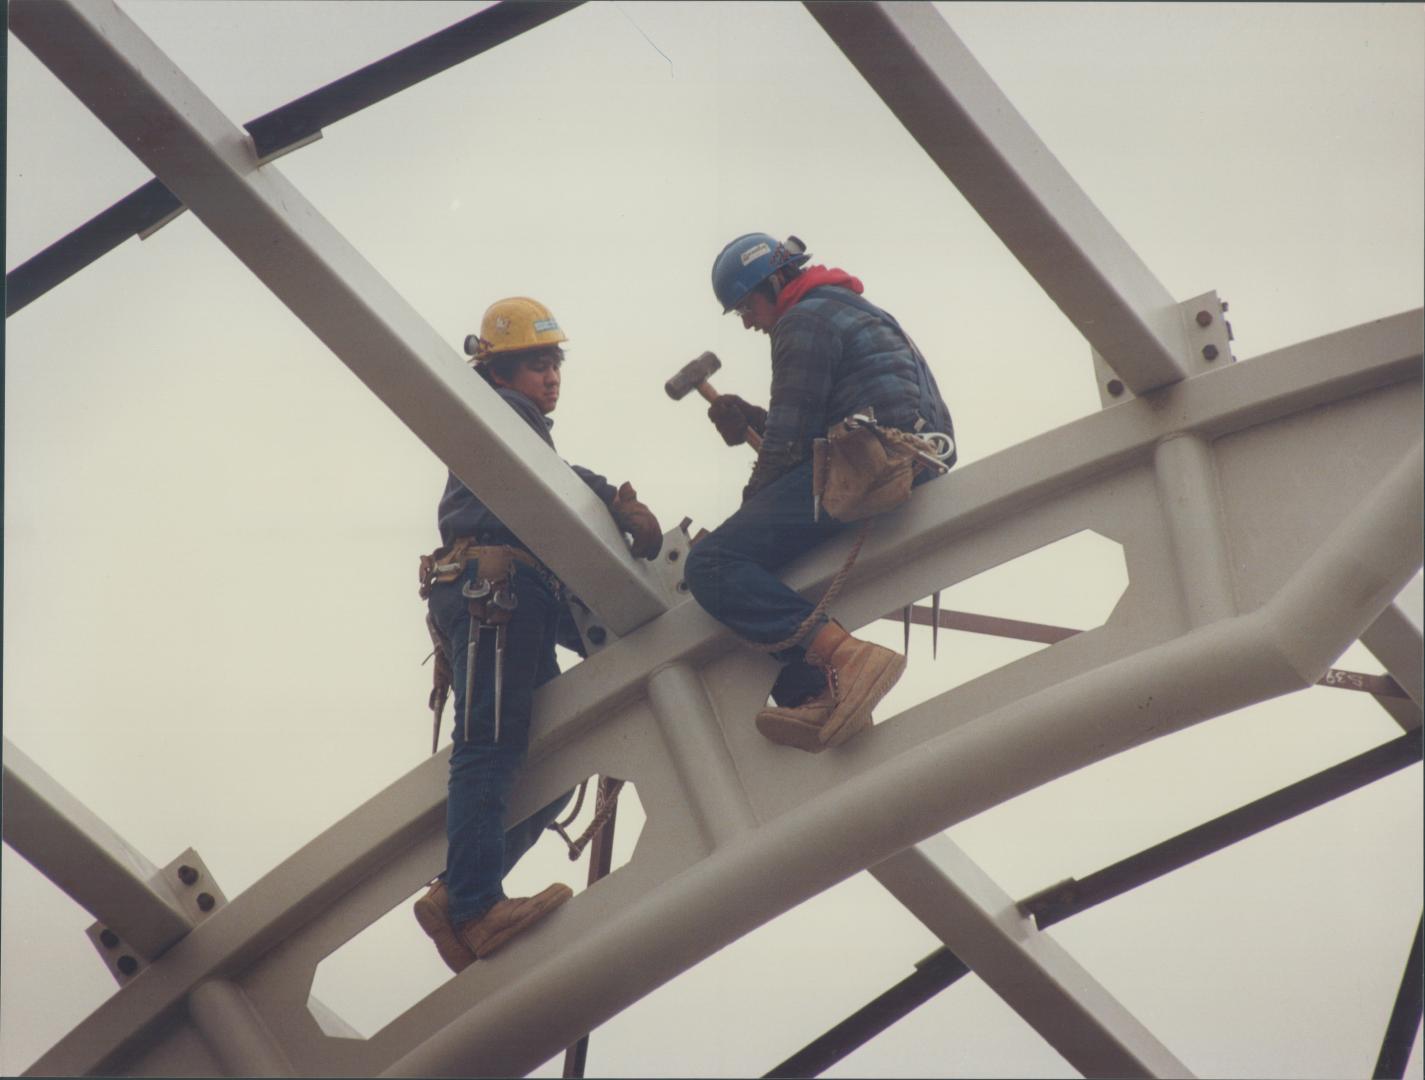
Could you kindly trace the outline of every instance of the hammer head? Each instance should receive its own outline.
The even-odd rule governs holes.
[[[714,353],[706,351],[689,362],[665,383],[665,390],[670,398],[676,401],[682,398],[720,369],[720,361]]]

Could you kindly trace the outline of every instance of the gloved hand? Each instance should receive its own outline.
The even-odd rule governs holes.
[[[752,428],[759,436],[765,433],[767,414],[765,409],[748,403],[736,395],[721,395],[709,406],[708,415],[727,445],[736,446],[745,442],[748,427]]]
[[[651,560],[657,557],[661,550],[663,532],[655,516],[650,509],[638,500],[636,491],[627,480],[619,488],[611,507],[611,512],[619,528],[633,537],[632,553],[635,557]]]

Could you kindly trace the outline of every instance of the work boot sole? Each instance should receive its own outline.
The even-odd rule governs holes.
[[[765,710],[757,715],[755,724],[759,732],[771,742],[799,749],[811,753],[820,753],[827,747],[818,737],[823,725],[787,715],[783,712]]]
[[[844,697],[817,735],[822,744],[833,747],[841,745],[871,725],[874,708],[898,681],[906,669],[905,657],[877,646],[878,651],[859,675],[854,684],[843,691]]]
[[[443,900],[445,895],[443,884],[437,884],[413,905],[414,915],[422,930],[432,939],[443,962],[455,973],[462,971],[476,960],[476,955],[460,941],[449,921],[446,905],[435,899],[438,891]]]
[[[476,945],[473,951],[477,958],[484,959],[495,952],[511,939],[532,926],[572,897],[572,890],[566,885],[557,883],[551,885],[536,895],[517,902],[520,906],[516,919]]]

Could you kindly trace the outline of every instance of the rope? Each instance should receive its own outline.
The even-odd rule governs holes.
[[[600,785],[593,818],[578,839],[571,842],[565,837],[569,850],[569,859],[576,862],[584,848],[605,826],[616,811],[618,796],[625,782],[621,779],[605,778],[608,783]]]
[[[782,641],[770,645],[743,640],[755,650],[767,653],[779,652],[799,643],[819,620],[844,586],[870,528],[873,519],[867,518],[863,523],[844,563],[813,610],[791,635]]]

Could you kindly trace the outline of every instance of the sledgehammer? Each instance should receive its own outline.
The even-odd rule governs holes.
[[[717,401],[720,396],[708,381],[711,375],[720,369],[722,363],[712,351],[706,351],[687,364],[676,374],[665,383],[665,391],[672,400],[680,400],[695,388],[710,403]],[[747,442],[755,450],[760,450],[761,438],[750,426],[747,431]]]

